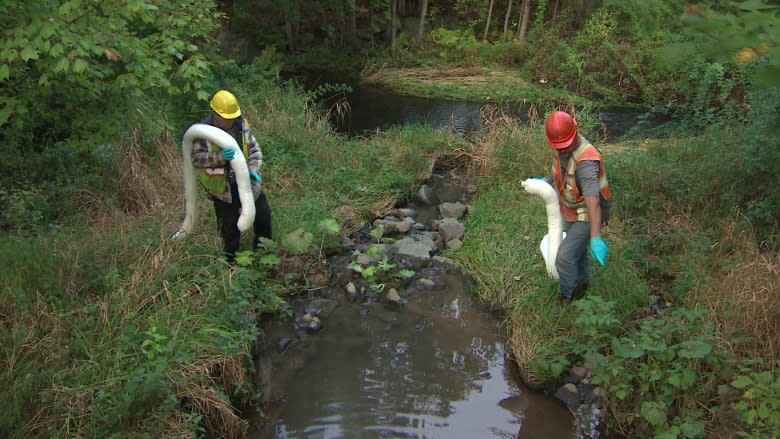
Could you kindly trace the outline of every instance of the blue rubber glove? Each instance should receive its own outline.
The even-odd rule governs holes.
[[[262,182],[262,178],[259,172],[252,171],[251,173],[250,171],[250,179],[254,182],[258,184],[261,184]]]
[[[590,249],[592,257],[597,261],[600,265],[605,266],[609,250],[607,245],[601,236],[596,236],[591,238],[590,243]]]
[[[232,148],[222,148],[221,151],[223,159],[227,162],[232,161],[235,156],[235,150]]]

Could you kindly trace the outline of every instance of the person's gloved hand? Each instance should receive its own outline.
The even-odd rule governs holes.
[[[261,184],[262,182],[262,178],[259,172],[252,171],[251,173],[250,171],[250,178],[254,183]]]
[[[228,162],[234,159],[235,155],[235,150],[232,148],[222,148],[221,151],[222,156],[225,161]]]
[[[601,236],[596,236],[591,238],[590,243],[590,249],[592,257],[597,261],[600,265],[605,266],[609,250],[607,245]]]

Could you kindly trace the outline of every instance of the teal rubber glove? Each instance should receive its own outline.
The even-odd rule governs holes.
[[[591,238],[590,243],[590,249],[592,257],[597,261],[600,265],[605,266],[609,250],[607,245],[601,236],[596,236]]]
[[[254,183],[261,184],[262,182],[262,178],[260,174],[257,172],[253,171],[251,172],[250,173],[250,178]]]
[[[222,148],[221,151],[222,156],[225,161],[228,162],[234,159],[235,155],[235,150],[232,148]]]

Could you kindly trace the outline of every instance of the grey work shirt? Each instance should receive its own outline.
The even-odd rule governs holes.
[[[600,192],[598,175],[600,168],[599,162],[594,160],[583,160],[576,164],[575,177],[577,185],[580,190],[582,196],[599,196]],[[561,173],[565,172],[568,162],[571,156],[567,157],[561,156]],[[549,183],[554,185],[554,176],[551,174],[544,178]]]

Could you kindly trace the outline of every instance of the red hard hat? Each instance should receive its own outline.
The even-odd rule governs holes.
[[[571,115],[563,111],[555,111],[548,116],[545,125],[545,133],[546,139],[551,148],[556,149],[564,149],[570,146],[576,135],[577,131],[577,126],[576,122]]]

